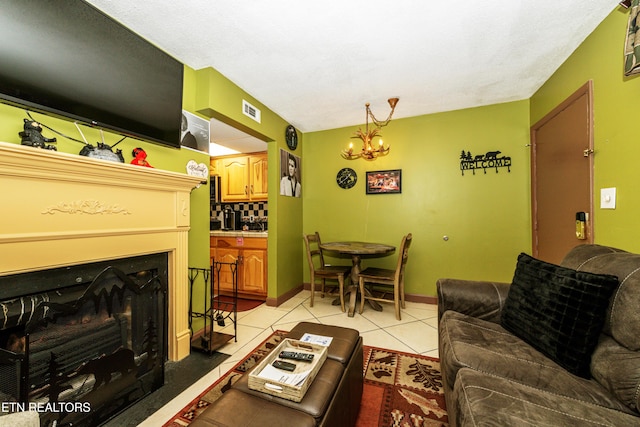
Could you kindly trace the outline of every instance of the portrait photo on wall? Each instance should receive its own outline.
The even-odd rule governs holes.
[[[384,194],[401,193],[402,182],[401,169],[396,170],[370,171],[366,171],[366,194]]]
[[[181,146],[204,152],[209,154],[210,130],[210,122],[183,109],[182,113],[181,134]]]
[[[280,195],[295,197],[301,197],[301,183],[300,179],[301,175],[300,162],[300,157],[297,156],[281,148],[280,153],[280,168],[281,174],[280,191]]]

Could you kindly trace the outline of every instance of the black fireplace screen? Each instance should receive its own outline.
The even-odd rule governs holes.
[[[105,421],[163,385],[166,354],[166,330],[167,254],[163,253],[8,276],[0,277],[0,400],[2,413],[34,409],[40,413],[41,425],[93,426]]]

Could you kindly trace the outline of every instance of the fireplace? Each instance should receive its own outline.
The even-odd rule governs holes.
[[[167,289],[167,254],[163,253],[0,277],[0,401],[14,409],[39,408],[42,426],[56,425],[91,426],[101,423],[163,385],[166,350],[165,322],[166,314],[165,298]]]
[[[165,257],[166,285],[165,310],[162,321],[166,360],[179,360],[187,356],[190,350],[188,283],[188,234],[190,223],[190,193],[202,180],[184,174],[105,161],[69,154],[0,142],[0,185],[3,201],[0,206],[0,279],[19,275],[73,268],[79,266],[160,254]],[[0,285],[0,293],[9,299],[12,292],[4,281]],[[99,312],[94,316],[105,317],[104,313]],[[20,344],[19,334],[14,339]],[[127,315],[118,315],[121,321]],[[51,321],[46,327],[57,324]]]

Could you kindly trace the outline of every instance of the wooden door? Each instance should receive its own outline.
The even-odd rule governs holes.
[[[559,263],[570,249],[579,244],[593,242],[592,220],[593,216],[593,158],[592,81],[584,85],[531,128],[532,154],[532,195],[533,255],[548,262]],[[578,239],[576,235],[576,212],[584,212],[588,214],[585,240]]]
[[[214,158],[210,158],[210,166],[209,170],[210,176],[219,175],[220,175],[221,172],[220,167],[220,159]]]
[[[251,200],[268,200],[268,186],[267,188],[268,178],[267,155],[254,156],[250,156],[250,196]]]
[[[244,201],[249,200],[248,186],[249,166],[248,161],[248,157],[242,156],[222,159],[222,176],[221,180],[222,192],[221,197],[223,202]]]
[[[260,296],[266,296],[267,291],[266,286],[267,280],[266,276],[267,266],[266,252],[263,250],[258,250],[244,249],[242,253],[242,260],[243,280],[242,289],[238,291],[251,293]]]
[[[216,248],[214,254],[216,262],[229,263],[234,263],[239,259],[240,253],[239,249]],[[227,265],[222,265],[220,271],[220,291],[224,291],[233,292],[233,277],[231,267]],[[239,277],[241,272],[241,267],[239,264],[236,272]],[[238,283],[240,283],[241,277],[238,278]]]

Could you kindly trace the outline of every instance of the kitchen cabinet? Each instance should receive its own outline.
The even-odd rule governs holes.
[[[265,153],[258,156],[249,156],[250,170],[249,182],[250,196],[251,200],[268,200],[268,171],[267,154]]]
[[[263,201],[268,199],[268,190],[267,186],[268,180],[267,153],[257,153],[249,155],[226,157],[219,159],[219,170],[221,177],[222,192],[221,197],[223,202]]]
[[[218,262],[231,263],[238,261],[237,273],[238,297],[265,300],[267,295],[267,239],[254,237],[212,237],[210,239],[210,257]],[[233,276],[228,266],[223,266],[220,272],[220,292],[231,294],[233,287]]]
[[[219,175],[220,175],[220,159],[211,157],[210,160],[210,166],[209,170],[210,176]]]

